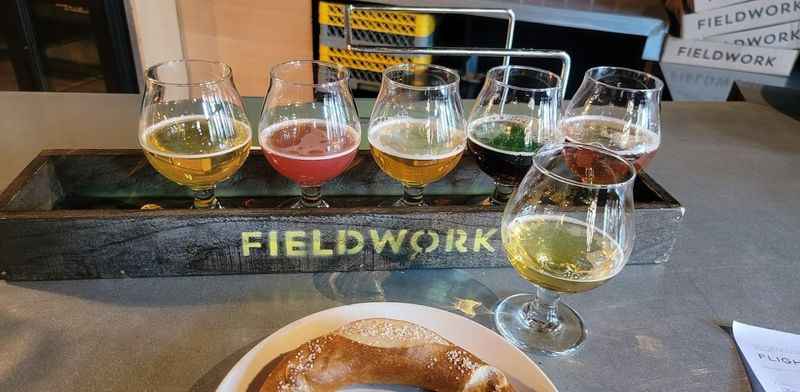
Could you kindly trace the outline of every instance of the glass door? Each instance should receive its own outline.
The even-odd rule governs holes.
[[[38,45],[39,54],[42,60],[44,74],[47,90],[63,92],[75,91],[90,92],[107,92],[100,58],[97,39],[92,24],[92,16],[87,1],[63,1],[33,0],[29,1],[32,22]]]
[[[11,51],[9,47],[9,41],[5,29],[0,29],[0,91],[12,91],[19,90],[16,73],[12,61]]]
[[[7,35],[8,46],[17,49],[9,51],[9,62],[18,65],[10,72],[0,62],[0,80],[15,79],[19,90],[30,90],[64,92],[138,92],[138,88],[124,8],[123,0],[10,0],[11,14],[15,20],[10,21]],[[0,88],[6,89],[4,83]]]

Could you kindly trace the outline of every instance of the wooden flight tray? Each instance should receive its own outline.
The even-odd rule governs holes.
[[[191,192],[156,173],[139,150],[45,150],[36,157],[0,196],[0,273],[6,280],[45,280],[260,273],[275,273],[432,268],[508,267],[501,243],[499,226],[502,209],[483,204],[494,188],[491,179],[482,173],[468,153],[450,175],[426,188],[427,208],[398,208],[390,206],[401,196],[401,186],[379,170],[367,151],[361,151],[346,172],[323,187],[323,196],[332,206],[328,209],[291,209],[284,207],[300,194],[296,186],[273,170],[259,152],[255,150],[234,177],[218,186],[217,193],[224,210],[190,210]],[[644,172],[635,183],[636,221],[636,244],[629,264],[666,263],[674,245],[685,208]],[[158,204],[163,209],[141,210],[144,204]]]

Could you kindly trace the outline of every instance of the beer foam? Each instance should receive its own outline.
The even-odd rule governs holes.
[[[412,160],[439,160],[453,157],[462,153],[466,146],[466,142],[460,131],[456,130],[452,131],[459,140],[457,145],[453,147],[449,150],[439,154],[421,153],[410,153],[407,151],[401,151],[396,148],[385,143],[381,138],[381,136],[398,128],[403,129],[407,128],[409,125],[428,128],[430,123],[428,120],[410,119],[401,119],[382,122],[375,126],[370,127],[368,135],[369,142],[371,146],[387,154],[400,158]],[[446,147],[442,145],[430,145],[429,148]]]
[[[252,135],[249,124],[238,120],[232,120],[239,125],[249,131],[246,134],[246,141],[235,145],[226,149],[211,153],[199,154],[179,154],[157,149],[150,145],[147,141],[149,134],[157,130],[174,124],[195,121],[206,121],[209,119],[202,115],[191,115],[187,116],[183,116],[167,119],[148,127],[140,134],[139,141],[140,146],[145,150],[153,154],[158,156],[176,159],[201,159],[224,155],[240,149],[245,145],[249,145],[252,139]]]
[[[566,140],[573,143],[594,144],[599,144],[577,138],[570,134],[570,126],[577,124],[589,122],[612,124],[616,126],[621,130],[628,129],[633,129],[633,132],[626,133],[629,135],[636,135],[637,138],[645,139],[648,143],[640,144],[634,148],[620,150],[611,146],[602,145],[602,147],[612,150],[616,154],[624,156],[637,155],[642,155],[656,151],[660,144],[660,134],[648,129],[629,124],[622,119],[612,117],[597,115],[584,115],[562,120],[561,127],[564,131]],[[620,132],[620,136],[627,135]]]
[[[626,265],[623,261],[624,254],[623,249],[619,242],[603,230],[597,227],[591,226],[584,221],[561,215],[525,215],[514,218],[507,226],[510,227],[520,225],[524,225],[529,221],[539,222],[550,221],[561,223],[567,223],[575,226],[568,229],[574,231],[580,230],[580,233],[574,233],[580,235],[585,235],[584,231],[591,231],[593,235],[597,234],[602,236],[606,239],[613,249],[615,258],[615,267],[610,274],[591,279],[571,279],[561,276],[553,275],[542,269],[537,269],[536,272],[558,279],[581,283],[603,281],[615,276]]]
[[[490,123],[497,122],[504,122],[515,123],[522,126],[524,126],[534,120],[532,117],[519,115],[493,115],[472,122],[469,127],[468,139],[474,143],[486,149],[502,154],[516,156],[534,156],[536,151],[527,152],[525,151],[514,151],[504,150],[490,145],[482,141],[475,135],[477,127]],[[543,144],[550,142],[559,142],[554,140],[555,141],[541,142]]]
[[[326,160],[341,157],[350,154],[359,147],[361,138],[360,132],[354,128],[347,126],[346,130],[355,141],[351,147],[341,151],[332,154],[316,156],[304,156],[292,154],[278,150],[269,143],[269,137],[275,132],[281,129],[289,127],[295,127],[301,124],[313,124],[326,123],[326,120],[312,119],[295,119],[291,120],[287,120],[274,124],[262,129],[259,133],[259,141],[261,148],[265,150],[270,154],[277,155],[285,158],[303,160]]]

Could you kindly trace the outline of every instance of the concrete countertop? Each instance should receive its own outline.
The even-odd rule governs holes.
[[[533,356],[561,391],[746,391],[750,390],[731,338],[716,325],[732,319],[800,334],[800,211],[797,207],[800,184],[796,174],[800,161],[800,123],[767,107],[745,103],[663,103],[663,142],[649,173],[684,204],[688,211],[672,257],[667,265],[628,266],[616,279],[596,290],[565,298],[585,318],[590,334],[584,349],[571,357],[557,358]],[[380,273],[263,275],[48,282],[0,282],[0,391],[125,391],[212,391],[234,363],[253,345],[287,323],[317,311],[342,304],[375,299],[362,291],[333,291],[329,282],[383,282],[383,299],[442,306],[453,302],[455,297],[472,299],[486,305],[475,320],[490,326],[492,305],[506,296],[532,289],[510,269],[482,269]],[[0,93],[0,128],[3,132],[1,179],[4,184],[43,147],[136,147],[138,96],[89,94]],[[259,110],[257,99],[249,107]]]

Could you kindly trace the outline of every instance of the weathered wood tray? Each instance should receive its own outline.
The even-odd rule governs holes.
[[[219,186],[217,193],[226,209],[210,211],[189,210],[190,192],[155,173],[139,150],[46,150],[30,163],[0,197],[0,273],[6,280],[39,280],[262,273],[438,268],[507,267],[498,230],[501,209],[482,205],[494,186],[467,155],[454,172],[425,190],[430,207],[415,209],[390,207],[401,193],[400,185],[382,173],[366,152],[361,152],[347,172],[322,188],[332,208],[323,210],[293,210],[284,208],[300,191],[272,169],[256,150],[235,177]],[[669,258],[684,211],[682,205],[645,174],[640,176],[635,188],[637,241],[630,264],[664,263]],[[152,202],[165,208],[160,210],[140,210],[141,206]]]

